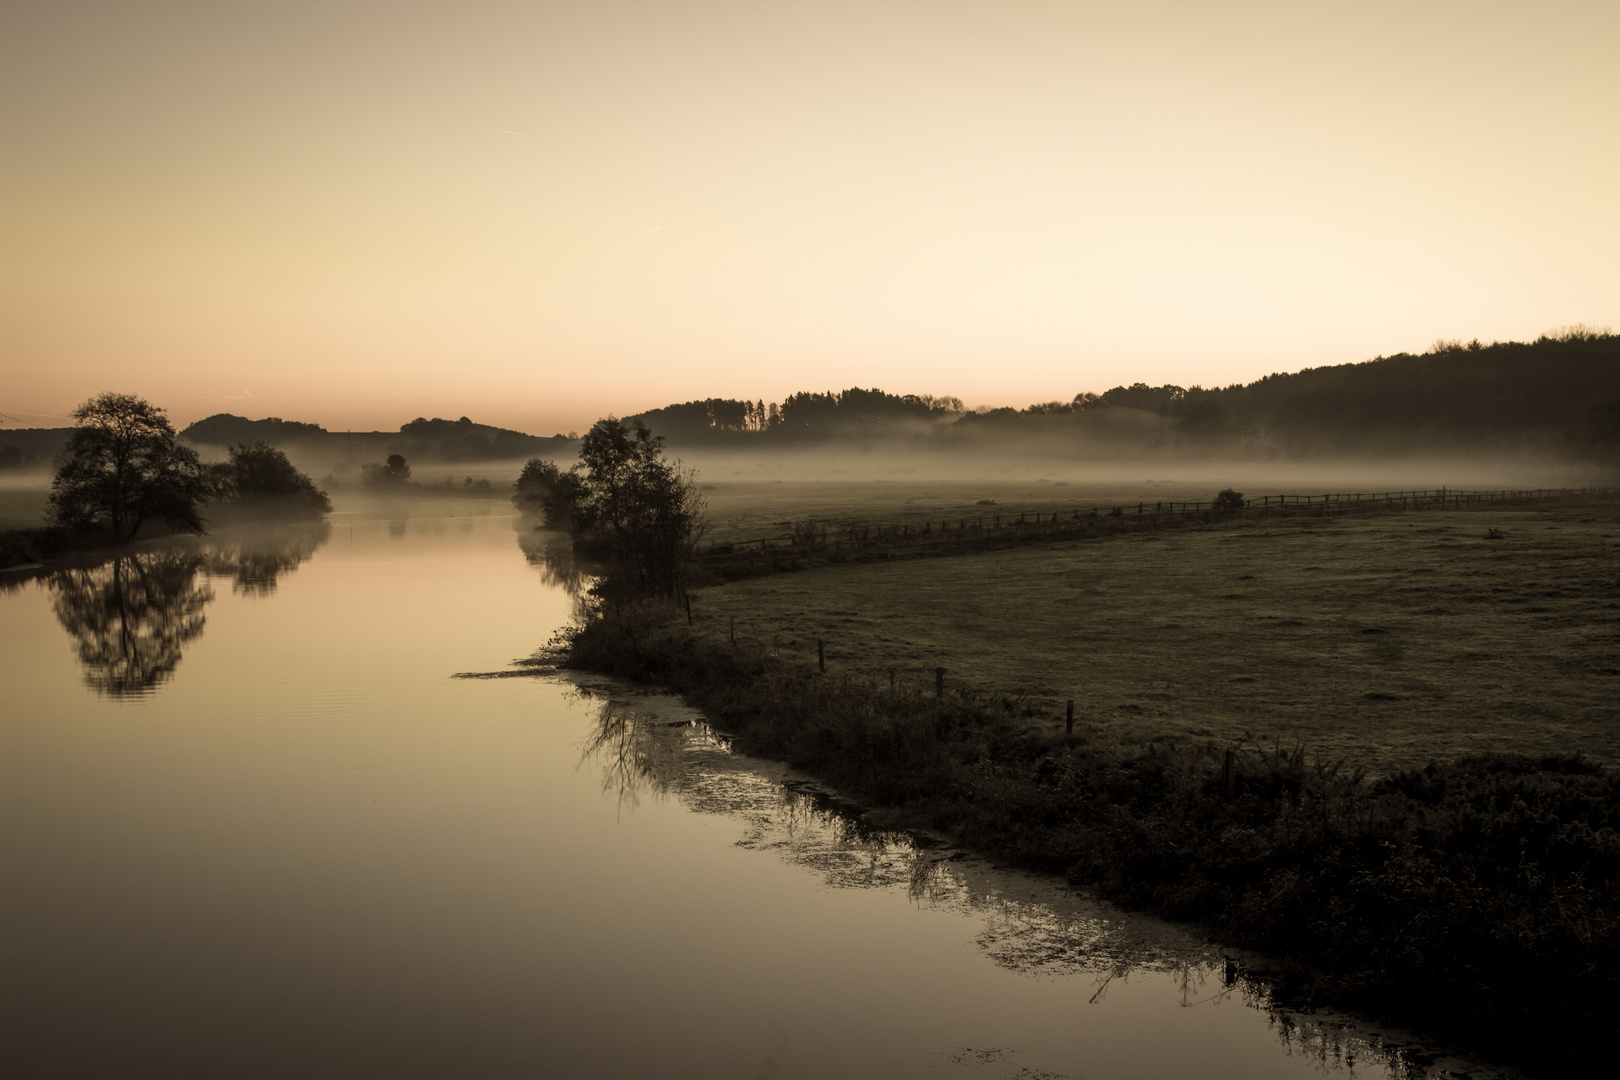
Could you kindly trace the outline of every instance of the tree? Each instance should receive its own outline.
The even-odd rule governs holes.
[[[298,470],[281,450],[262,442],[231,446],[229,463],[214,467],[218,494],[248,505],[277,511],[285,516],[306,518],[319,517],[331,511],[330,499],[309,476]]]
[[[1242,509],[1247,505],[1244,494],[1236,491],[1229,487],[1219,492],[1215,497],[1212,504],[1212,509],[1219,512],[1228,512]]]
[[[49,511],[56,522],[65,526],[106,530],[117,544],[131,539],[147,520],[158,520],[175,530],[198,533],[205,531],[198,509],[211,493],[210,481],[193,450],[180,444],[165,411],[133,395],[105,393],[79,406],[72,414],[78,425],[65,450],[66,461],[53,480]]]
[[[584,485],[576,469],[564,473],[555,463],[538,458],[531,458],[525,465],[516,483],[512,501],[521,513],[542,515],[546,527],[561,530],[571,529],[575,510],[584,494]]]
[[[696,488],[695,475],[664,456],[662,441],[637,420],[629,428],[612,416],[596,423],[582,442],[579,463],[570,473],[578,478],[579,494],[571,515],[577,548],[609,564],[604,584],[640,595],[674,597],[680,593],[684,571],[702,531],[704,503]]]
[[[403,455],[395,453],[388,455],[385,464],[370,463],[363,466],[363,482],[369,486],[383,488],[403,488],[410,479],[411,470]]]

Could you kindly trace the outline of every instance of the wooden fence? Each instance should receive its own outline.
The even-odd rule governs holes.
[[[854,523],[837,526],[808,520],[781,534],[707,545],[698,552],[700,563],[723,573],[728,567],[744,573],[807,559],[860,560],[903,554],[950,553],[969,549],[1011,546],[1025,542],[1070,539],[1134,530],[1172,527],[1186,524],[1303,515],[1330,515],[1428,509],[1458,509],[1559,499],[1616,497],[1620,487],[1479,491],[1448,489],[1370,493],[1276,494],[1247,499],[1242,507],[1219,507],[1208,501],[1160,501],[1078,507],[1067,510],[1007,514],[991,513],[914,523]]]

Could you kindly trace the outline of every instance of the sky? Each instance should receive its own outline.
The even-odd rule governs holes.
[[[307,420],[335,429],[393,429],[416,415],[460,417],[546,434],[677,401],[714,396],[764,399],[857,385],[1019,407],[1131,382],[1224,385],[1278,372],[1427,348],[1436,338],[1527,340],[1563,324],[1620,325],[1620,82],[1613,63],[1620,4],[1085,2],[579,2],[193,3],[2,0],[0,10],[0,404],[5,426],[57,426],[76,403],[106,389],[141,394],[182,424],[218,412]]]

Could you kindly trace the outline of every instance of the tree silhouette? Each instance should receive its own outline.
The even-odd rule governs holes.
[[[577,471],[582,489],[572,514],[575,543],[584,553],[610,564],[604,581],[635,594],[673,597],[681,590],[683,571],[701,532],[704,506],[692,473],[664,456],[662,437],[655,436],[637,420],[629,428],[611,416],[595,424],[582,443]]]
[[[331,511],[330,499],[309,477],[294,466],[283,451],[263,442],[231,446],[229,463],[214,466],[221,494],[230,496],[246,506],[264,507],[291,517],[319,517]]]
[[[554,462],[532,457],[525,465],[515,485],[514,504],[523,514],[541,514],[547,528],[566,530],[572,527],[572,515],[583,494],[583,483],[576,471],[563,472]]]
[[[197,509],[212,491],[210,482],[194,451],[178,443],[174,428],[161,409],[133,395],[105,393],[79,406],[72,414],[78,425],[65,450],[67,460],[53,480],[49,513],[58,524],[108,531],[116,544],[128,541],[149,518],[159,520],[179,531],[200,533],[205,530]]]
[[[396,453],[388,455],[385,464],[369,463],[363,466],[363,482],[369,486],[384,489],[395,488],[404,489],[411,476],[411,470],[403,455]]]

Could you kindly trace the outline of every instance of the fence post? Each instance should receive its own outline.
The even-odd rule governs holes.
[[[735,617],[734,615],[730,617],[730,622],[729,637],[731,646],[735,647],[736,642],[735,633]]]
[[[826,669],[825,658],[824,643],[822,639],[817,638],[818,660],[818,666],[820,671],[824,673]]]
[[[682,592],[686,616],[690,627],[693,622],[689,592],[688,594],[683,587]]]
[[[935,676],[936,674],[936,698],[942,698],[944,689],[945,667],[936,667]]]
[[[1224,766],[1224,780],[1227,800],[1232,799],[1235,793],[1235,750],[1228,748],[1225,753]]]
[[[1074,721],[1074,702],[1071,698],[1067,703],[1065,727],[1066,734],[1071,734],[1073,729]]]

